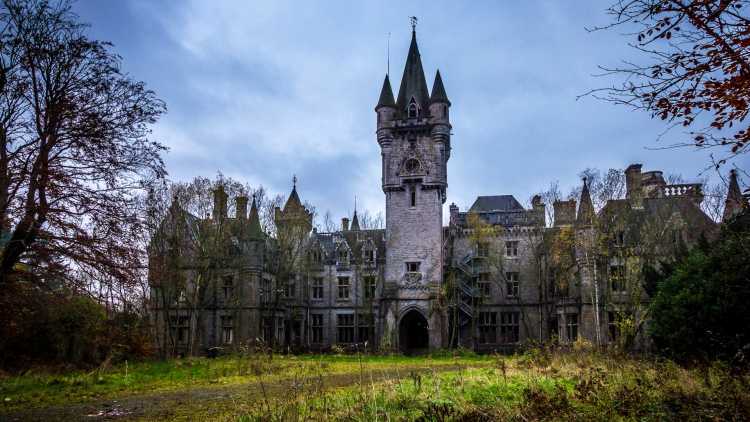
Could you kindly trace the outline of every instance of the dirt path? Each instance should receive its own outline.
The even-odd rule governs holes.
[[[208,406],[226,405],[236,401],[261,400],[265,397],[277,397],[281,395],[289,395],[299,391],[329,390],[335,388],[355,385],[360,382],[360,373],[346,373],[299,379],[283,379],[270,384],[262,384],[257,382],[228,386],[194,388],[157,394],[141,394],[108,400],[26,409],[4,414],[0,412],[0,421],[69,421],[132,420],[145,418],[149,420],[170,420],[176,414],[175,409],[188,404],[193,407],[202,403]],[[445,372],[468,368],[467,366],[425,367],[406,367],[384,371],[366,370],[362,376],[365,384],[407,377],[412,373]]]

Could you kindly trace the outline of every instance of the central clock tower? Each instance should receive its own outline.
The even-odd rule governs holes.
[[[442,209],[446,198],[447,180],[447,163],[451,151],[449,109],[451,104],[447,97],[440,73],[436,73],[431,95],[428,91],[414,29],[410,46],[396,101],[393,95],[388,74],[386,75],[377,106],[377,140],[381,148],[382,164],[382,188],[386,198],[386,262],[382,303],[384,312],[383,335],[388,337],[403,350],[428,347],[432,349],[447,346],[447,319],[441,294],[443,278],[443,248]]]

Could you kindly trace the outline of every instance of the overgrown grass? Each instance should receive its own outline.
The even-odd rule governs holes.
[[[212,359],[206,358],[192,358],[124,364],[101,371],[78,371],[61,374],[29,373],[0,380],[0,397],[4,409],[10,410],[31,406],[45,406],[62,403],[81,402],[94,399],[111,399],[145,392],[154,393],[175,391],[213,386],[239,385],[245,383],[255,383],[261,378],[268,383],[290,378],[308,378],[323,373],[327,375],[356,373],[364,366],[373,371],[438,367],[456,364],[455,358],[449,354],[422,357],[390,356],[320,355],[275,355],[270,359],[266,354],[226,356]],[[462,364],[489,364],[490,358],[467,354],[462,359]]]
[[[367,382],[344,388],[298,391],[281,399],[268,397],[264,400],[236,401],[222,412],[201,415],[200,410],[182,409],[191,415],[213,420],[348,420],[352,421],[399,420],[419,421],[478,420],[750,420],[750,377],[746,374],[735,374],[721,364],[687,369],[668,361],[633,358],[588,352],[576,353],[551,353],[537,351],[514,357],[493,357],[493,366],[461,369],[448,372],[408,373],[398,379],[381,382]],[[189,414],[179,411],[173,416],[179,419]]]

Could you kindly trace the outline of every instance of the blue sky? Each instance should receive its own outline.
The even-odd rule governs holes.
[[[621,168],[638,161],[647,170],[659,169],[695,180],[709,163],[708,152],[688,149],[652,150],[665,125],[644,114],[589,98],[575,99],[589,89],[609,85],[614,81],[595,77],[598,64],[612,65],[634,56],[619,31],[589,33],[584,28],[607,23],[606,1],[367,1],[158,1],[143,0],[119,1],[80,0],[73,8],[91,26],[91,37],[113,42],[127,72],[146,83],[167,103],[168,112],[154,128],[154,138],[171,148],[165,158],[171,179],[184,180],[221,173],[254,185],[262,184],[273,192],[288,194],[293,173],[299,178],[298,189],[303,200],[312,202],[321,213],[330,210],[336,218],[352,212],[355,194],[360,207],[376,212],[384,210],[384,196],[380,187],[380,155],[375,136],[375,106],[386,69],[386,41],[390,32],[390,70],[394,90],[398,87],[410,39],[409,15],[419,16],[417,35],[429,87],[439,67],[452,105],[453,149],[449,165],[448,201],[465,210],[478,195],[513,194],[522,202],[557,180],[565,192],[581,183],[577,174],[586,167]],[[747,156],[734,163],[747,169]]]

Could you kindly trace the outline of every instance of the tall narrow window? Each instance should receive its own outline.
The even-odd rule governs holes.
[[[479,343],[486,344],[492,343],[496,343],[497,319],[497,312],[480,312],[479,317]]]
[[[222,332],[222,342],[225,344],[231,344],[233,341],[233,318],[230,316],[221,316]]]
[[[323,277],[315,277],[314,279],[313,277],[312,292],[312,299],[317,300],[319,300],[323,299],[324,291],[323,281]]]
[[[338,277],[338,299],[341,300],[349,299],[350,293],[350,281],[349,277]]]
[[[296,283],[292,280],[286,283],[284,294],[285,293],[285,298],[294,298],[296,295]]]
[[[416,189],[413,187],[411,187],[410,190],[410,205],[411,207],[415,207],[416,205]]]
[[[358,320],[358,336],[357,340],[359,343],[372,342],[374,335],[374,320],[372,314],[360,314]]]
[[[506,272],[506,297],[518,297],[519,293],[519,272]]]
[[[339,343],[354,343],[354,314],[338,314],[337,317],[337,339]]]
[[[506,256],[509,257],[516,257],[518,254],[518,241],[507,241],[505,242],[506,250]]]
[[[411,118],[417,118],[418,116],[418,108],[417,106],[414,98],[412,98],[408,107],[408,117]]]
[[[481,272],[477,277],[477,287],[483,297],[489,297],[491,294],[491,289],[490,274],[486,272]]]
[[[566,328],[567,340],[572,342],[577,340],[578,336],[578,314],[572,313],[566,315]]]
[[[376,286],[376,278],[373,276],[365,276],[364,279],[364,299],[370,299],[374,298],[375,294]]]
[[[622,292],[626,290],[625,285],[625,267],[619,264],[617,265],[610,265],[610,278],[611,290],[614,292]]]
[[[500,338],[502,343],[517,343],[519,340],[519,312],[501,312],[500,331]]]
[[[616,312],[608,312],[608,329],[609,333],[610,341],[616,341],[619,337],[619,319],[617,316]]]
[[[223,280],[222,287],[223,291],[224,299],[229,299],[232,297],[233,289],[233,277],[230,275],[223,277]]]
[[[311,317],[312,339],[311,338],[312,343],[318,344],[323,342],[323,314],[312,314]]]

